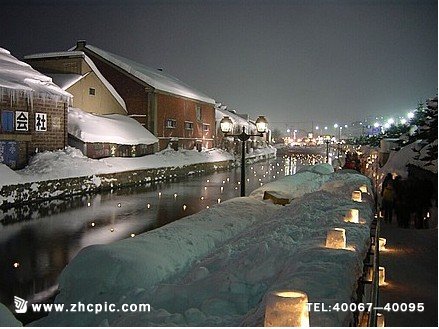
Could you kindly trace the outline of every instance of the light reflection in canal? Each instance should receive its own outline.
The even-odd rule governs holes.
[[[13,296],[18,296],[32,302],[45,300],[56,291],[59,273],[81,249],[94,244],[104,244],[134,236],[166,224],[209,207],[217,203],[239,196],[240,190],[240,172],[237,168],[226,172],[219,172],[202,176],[190,176],[184,179],[149,184],[141,187],[128,188],[90,196],[83,196],[41,203],[37,205],[11,209],[0,213],[0,262],[1,266],[0,277],[0,302],[12,308]],[[248,165],[246,169],[247,185],[247,194],[262,185],[283,176],[293,174],[302,166],[319,160],[309,155],[279,158]]]

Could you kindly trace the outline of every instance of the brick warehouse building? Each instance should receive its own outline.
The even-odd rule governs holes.
[[[54,84],[50,78],[33,69],[27,64],[18,60],[5,49],[0,48],[0,163],[4,163],[13,169],[23,168],[27,163],[29,156],[38,152],[54,150],[64,148],[67,144],[67,108],[71,100],[71,95]]]
[[[73,51],[82,51],[92,60],[103,75],[123,98],[126,104],[128,115],[136,119],[159,139],[158,150],[164,149],[171,143],[176,146],[188,149],[205,147],[209,148],[213,147],[213,140],[215,132],[215,117],[214,100],[162,71],[150,68],[117,55],[109,53],[91,45],[87,45],[85,41],[79,41]]]

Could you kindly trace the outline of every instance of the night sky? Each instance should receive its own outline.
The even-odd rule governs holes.
[[[311,128],[311,123],[332,126],[335,122],[346,123],[378,115],[390,116],[403,115],[416,107],[417,103],[437,94],[438,50],[438,34],[437,1],[238,1],[153,1],[79,0],[37,1],[3,0],[0,5],[0,46],[7,49],[18,58],[35,53],[66,50],[75,45],[77,40],[84,39],[90,44],[149,66],[160,68],[220,102],[254,117],[265,113],[272,126],[285,129],[287,125],[307,129]]]

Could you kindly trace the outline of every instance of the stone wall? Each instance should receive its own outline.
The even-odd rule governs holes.
[[[82,177],[69,178],[4,186],[0,190],[0,209],[8,209],[17,206],[77,195],[94,193],[123,187],[136,186],[141,186],[150,182],[168,180],[186,176],[192,174],[213,172],[217,170],[226,170],[233,166],[233,161],[224,161],[220,162],[194,164],[181,167],[171,167],[129,171],[109,174],[105,174]]]

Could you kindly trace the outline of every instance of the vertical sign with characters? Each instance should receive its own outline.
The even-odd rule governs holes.
[[[16,126],[15,130],[18,131],[28,131],[29,121],[28,115],[29,116],[28,112],[22,111],[16,111],[15,114],[15,120]]]
[[[35,130],[38,131],[47,131],[47,114],[45,113],[35,113]]]

